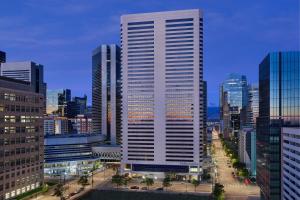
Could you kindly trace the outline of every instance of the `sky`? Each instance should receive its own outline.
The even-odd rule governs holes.
[[[253,0],[249,1],[233,0],[41,0],[0,0],[0,50],[7,52],[7,62],[30,60],[44,65],[44,76],[49,89],[70,88],[73,96],[88,95],[89,102],[91,102],[92,74],[91,53],[93,49],[102,44],[120,43],[120,16],[125,14],[186,9],[201,9],[204,14],[204,77],[208,84],[208,106],[218,106],[219,98],[219,84],[231,73],[239,73],[247,76],[249,83],[256,84],[258,80],[258,65],[269,51],[277,51],[300,50],[300,31],[299,0]]]

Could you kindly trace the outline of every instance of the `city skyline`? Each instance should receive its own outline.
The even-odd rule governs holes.
[[[228,200],[244,199],[279,200],[300,199],[300,82],[300,1],[288,0],[284,3],[270,1],[245,1],[229,0],[220,2],[199,0],[177,1],[83,0],[44,0],[42,4],[37,0],[8,0],[0,3],[0,24],[0,200],[25,199],[61,200],[66,199],[137,199],[201,199]]]
[[[57,1],[47,1],[42,5],[36,1],[32,0],[21,3],[13,1],[2,3],[3,11],[0,15],[1,34],[0,41],[2,45],[1,50],[7,52],[7,62],[31,60],[44,65],[45,77],[49,89],[63,88],[70,88],[77,95],[88,94],[89,105],[91,101],[91,81],[92,67],[90,58],[92,50],[95,45],[115,43],[119,44],[119,18],[123,14],[194,8],[199,8],[204,11],[205,18],[204,23],[204,49],[205,53],[204,60],[204,77],[208,82],[208,106],[218,106],[218,86],[231,71],[246,75],[250,83],[258,83],[258,65],[264,55],[271,51],[282,50],[295,50],[299,48],[297,42],[299,31],[298,5],[296,0],[290,0],[284,4],[278,2],[268,1],[257,3],[249,3],[233,1],[220,3],[191,1],[173,4],[154,2],[127,2],[123,4],[118,1],[103,2],[99,3],[93,2],[85,6],[82,1],[78,1],[74,4]],[[103,12],[94,12],[98,8],[103,8]],[[70,78],[64,79],[67,72]],[[38,17],[43,14],[43,18]],[[84,20],[78,19],[82,17]]]

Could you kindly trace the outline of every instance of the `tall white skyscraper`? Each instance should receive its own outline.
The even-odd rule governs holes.
[[[196,179],[202,170],[203,150],[203,114],[204,110],[203,99],[203,20],[201,10],[188,10],[135,14],[121,16],[122,68],[123,75],[122,108],[123,113],[122,122],[122,172],[127,172],[153,174],[159,176],[169,172],[182,173]]]

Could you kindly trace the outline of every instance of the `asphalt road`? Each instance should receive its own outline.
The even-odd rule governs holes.
[[[258,186],[254,185],[246,185],[242,182],[238,181],[237,179],[233,177],[232,173],[234,170],[233,168],[229,168],[227,161],[229,160],[226,156],[220,140],[218,137],[218,132],[214,131],[213,134],[213,143],[215,146],[216,150],[216,154],[214,156],[215,161],[216,159],[217,171],[217,181],[223,185],[224,185],[225,193],[225,198],[231,200],[249,200],[260,199],[260,194]]]

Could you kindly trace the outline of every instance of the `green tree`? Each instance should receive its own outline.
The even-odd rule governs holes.
[[[122,176],[123,178],[123,185],[125,186],[129,185],[128,184],[131,180],[131,178],[127,176]]]
[[[214,188],[213,195],[214,196],[214,200],[223,200],[224,198],[224,191],[225,193],[224,188],[224,186],[222,184],[218,183],[216,183]]]
[[[209,171],[205,170],[204,171],[202,176],[203,180],[208,180],[212,177],[211,176],[208,172]]]
[[[168,190],[166,189],[172,185],[171,182],[171,178],[168,176],[166,176],[163,181],[162,186],[163,184],[163,188],[167,188],[165,189]]]
[[[112,183],[115,184],[116,184],[117,188],[118,188],[124,184],[124,177],[118,174],[117,174],[113,176],[112,177]]]
[[[65,198],[64,199],[64,194],[67,189],[67,188],[62,185],[64,184],[59,183],[54,189],[54,195],[60,198],[60,200],[64,200]]]
[[[195,179],[193,179],[192,182],[191,182],[194,187],[196,193],[196,188],[200,185],[200,181]]]
[[[78,181],[78,184],[82,186],[84,189],[87,184],[88,186],[88,179],[87,175],[84,175],[80,177]]]
[[[95,161],[93,165],[93,169],[92,170],[94,171],[100,168],[101,164],[100,161]]]
[[[143,181],[141,183],[146,185],[148,190],[150,189],[148,188],[154,184],[154,182],[153,178],[145,177],[147,178],[143,179]]]
[[[44,184],[42,187],[42,193],[46,193],[49,189],[49,188],[48,184]]]

